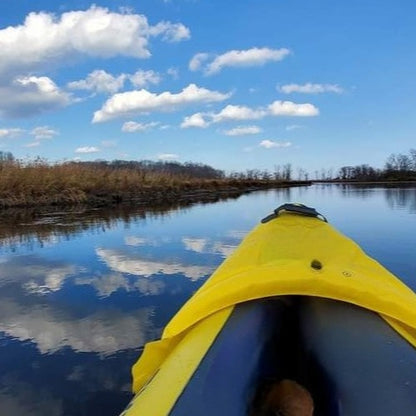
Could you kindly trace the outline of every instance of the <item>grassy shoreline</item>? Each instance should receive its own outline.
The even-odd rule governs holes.
[[[11,158],[0,162],[0,209],[19,207],[67,207],[81,205],[96,207],[112,206],[123,203],[135,204],[141,206],[148,206],[173,203],[209,202],[228,197],[237,197],[244,193],[264,189],[298,186],[306,186],[316,183],[346,184],[353,185],[379,185],[392,186],[416,183],[415,181],[395,178],[374,180],[356,179],[291,180],[291,168],[288,164],[272,173],[265,171],[252,170],[245,173],[234,173],[226,176],[223,171],[216,170],[207,165],[122,161],[107,162],[103,161],[77,163],[73,162],[50,164],[40,158],[26,164]]]
[[[101,191],[97,192],[87,192],[81,189],[73,188],[49,194],[45,193],[37,194],[31,193],[23,193],[0,196],[0,208],[45,206],[71,206],[75,205],[100,206],[106,206],[123,203],[133,203],[140,205],[161,204],[173,201],[178,202],[194,202],[214,201],[221,197],[236,196],[249,192],[265,189],[273,189],[297,186],[308,186],[312,183],[305,181],[246,181],[242,180],[236,181],[216,180],[195,183],[189,182],[172,186],[165,185],[149,186],[132,190],[114,190],[110,192]]]
[[[296,181],[276,179],[243,178],[239,179],[226,177],[214,179],[199,178],[184,174],[173,174],[169,172],[158,172],[127,168],[116,169],[104,166],[88,166],[74,163],[51,165],[41,162],[24,165],[14,162],[2,165],[0,169],[0,208],[45,206],[68,206],[81,204],[91,206],[106,206],[128,202],[143,205],[155,204],[181,200],[188,201],[204,201],[215,200],[220,197],[240,194],[256,190],[293,186],[310,185],[311,181]]]

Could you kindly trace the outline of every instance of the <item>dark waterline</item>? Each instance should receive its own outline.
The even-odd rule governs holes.
[[[233,200],[170,210],[166,208],[147,211],[136,209],[70,211],[47,213],[27,211],[14,211],[3,217],[0,227],[0,415],[66,415],[77,416],[90,414],[117,415],[130,399],[130,367],[140,354],[143,344],[159,336],[165,324],[259,220],[283,202],[300,202],[314,207],[325,215],[331,223],[362,246],[365,250],[416,290],[416,260],[413,253],[416,242],[416,186],[398,188],[343,185],[315,185],[308,188],[290,188],[250,194]]]

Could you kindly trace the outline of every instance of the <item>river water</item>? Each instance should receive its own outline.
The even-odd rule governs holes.
[[[52,416],[117,415],[130,399],[130,367],[140,354],[143,344],[159,336],[164,326],[180,307],[234,249],[248,231],[275,208],[285,202],[300,202],[313,207],[326,216],[331,224],[360,244],[364,250],[416,290],[416,186],[400,187],[372,187],[316,184],[312,186],[251,193],[234,199],[184,208],[151,210],[119,208],[111,210],[78,210],[44,213],[13,211],[3,216],[0,232],[0,415]]]

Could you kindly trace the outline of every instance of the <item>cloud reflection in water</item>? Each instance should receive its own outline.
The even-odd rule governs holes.
[[[46,293],[59,291],[62,287],[68,277],[72,276],[81,271],[81,268],[71,264],[59,263],[55,261],[50,261],[34,256],[21,256],[17,257],[11,257],[3,261],[0,270],[0,286],[19,283],[27,292],[44,294]]]
[[[153,336],[153,326],[151,320],[153,308],[145,308],[126,314],[114,309],[101,310],[83,318],[75,318],[62,311],[55,309],[49,305],[40,305],[24,306],[9,298],[2,298],[0,302],[0,331],[20,341],[30,341],[36,344],[39,351],[43,354],[53,353],[64,347],[69,347],[78,352],[94,352],[104,355],[108,355],[124,349],[135,348],[144,344]]]
[[[80,285],[91,285],[97,292],[99,297],[107,297],[121,289],[127,291],[125,292],[138,291],[144,295],[159,295],[165,290],[165,283],[159,280],[151,280],[142,278],[132,281],[126,276],[120,273],[112,273],[109,274],[83,278],[83,277],[75,279],[75,284]]]
[[[225,258],[232,254],[237,247],[235,244],[228,244],[224,242],[218,241],[211,241],[210,239],[185,237],[181,239],[186,250],[193,251],[197,253],[218,254]]]
[[[113,271],[121,273],[126,273],[139,276],[149,277],[154,275],[163,274],[168,275],[181,274],[193,281],[198,280],[208,275],[213,271],[213,267],[194,265],[188,265],[177,262],[171,262],[155,261],[138,257],[129,257],[124,253],[118,250],[97,248],[96,253],[107,265]]]

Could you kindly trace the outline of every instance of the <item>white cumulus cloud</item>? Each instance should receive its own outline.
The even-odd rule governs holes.
[[[201,128],[205,128],[209,126],[210,124],[206,119],[205,121],[203,114],[201,113],[195,113],[195,114],[185,117],[183,122],[181,123],[180,127],[183,128],[196,127]]]
[[[269,62],[276,61],[280,61],[290,54],[290,50],[286,48],[276,49],[266,48],[268,47],[260,48],[255,47],[247,50],[232,50],[220,55],[214,56],[212,60],[207,63],[210,58],[210,55],[203,53],[196,54],[191,60],[189,64],[189,69],[193,71],[202,69],[206,75],[211,75],[219,72],[226,67],[244,67],[261,66]]]
[[[294,84],[287,84],[277,88],[284,93],[288,94],[292,93],[296,93],[315,94],[329,92],[336,93],[340,94],[344,92],[343,88],[336,84],[325,84],[307,83],[302,85],[292,83]]]
[[[126,74],[122,74],[116,77],[110,74],[103,70],[96,70],[87,75],[86,79],[75,81],[68,83],[68,88],[73,89],[92,91],[100,93],[115,93],[122,89],[126,78]]]
[[[121,90],[124,86],[126,81],[130,81],[133,86],[140,88],[145,87],[151,84],[158,84],[161,80],[161,76],[156,72],[152,70],[139,70],[132,74],[123,73],[116,76],[109,73],[103,70],[95,70],[89,74],[85,79],[70,82],[67,86],[71,89],[85,90],[100,93],[114,94]]]
[[[279,116],[302,117],[309,117],[319,115],[319,109],[312,104],[308,103],[304,103],[300,104],[289,101],[275,101],[266,108],[262,107],[256,108],[252,108],[240,105],[228,105],[217,113],[212,112],[206,113],[196,113],[190,116],[185,117],[184,121],[182,122],[181,127],[207,127],[213,123],[218,123],[235,121],[254,120],[258,120],[268,116],[278,117]],[[258,132],[255,126],[251,126],[244,134],[254,134]],[[233,135],[237,135],[243,131],[238,128],[229,131]]]
[[[14,78],[11,83],[4,85],[0,85],[0,117],[9,118],[27,117],[39,114],[48,111],[54,110],[68,105],[71,101],[71,95],[61,90],[50,78],[46,77],[27,76]]]
[[[189,64],[189,69],[192,71],[196,71],[200,69],[204,61],[205,61],[209,58],[209,54],[205,53],[199,53],[195,55],[194,55],[190,61]]]
[[[266,139],[268,140],[262,140],[259,144],[260,147],[263,147],[267,149],[276,148],[286,148],[291,146],[292,145],[291,142],[278,142],[270,140]]]
[[[85,146],[83,147],[78,147],[75,151],[75,153],[84,154],[96,153],[100,151],[99,148],[92,146]]]
[[[224,134],[228,136],[233,136],[250,135],[257,134],[261,132],[262,130],[260,127],[256,126],[240,126],[227,130],[224,131]]]
[[[190,38],[190,31],[187,27],[182,24],[173,24],[169,22],[162,21],[156,25],[150,28],[149,33],[153,36],[162,36],[163,41],[172,42],[179,42],[183,40],[186,40]]]
[[[134,74],[127,76],[134,87],[142,88],[147,86],[151,84],[158,84],[161,80],[161,76],[156,72],[152,70],[139,70],[134,73]]]
[[[212,115],[213,122],[217,123],[219,122],[241,120],[246,120],[261,119],[267,115],[267,111],[264,109],[253,109],[249,107],[236,105],[228,105],[218,113]]]
[[[122,131],[125,132],[129,133],[142,132],[150,129],[156,126],[160,123],[156,122],[144,123],[140,123],[132,121],[127,121],[129,122],[125,122],[122,126]]]
[[[21,73],[46,69],[51,65],[65,64],[71,57],[86,56],[109,58],[120,55],[146,59],[150,56],[149,45],[149,38],[160,35],[164,41],[175,42],[190,38],[189,29],[180,23],[160,22],[153,26],[149,24],[146,16],[129,12],[122,13],[110,12],[109,9],[97,6],[91,6],[88,10],[70,11],[57,16],[51,13],[39,12],[29,12],[22,25],[10,26],[0,31],[0,74]]]
[[[230,97],[231,93],[222,93],[199,87],[194,84],[190,84],[178,93],[173,93],[166,91],[159,94],[152,93],[144,89],[115,94],[106,101],[101,109],[94,113],[93,122],[101,122],[124,116],[123,117],[155,111],[172,111],[178,108],[186,105],[208,103],[222,101]]]
[[[270,114],[274,116],[292,116],[305,117],[316,116],[319,114],[319,110],[313,104],[307,103],[299,104],[289,101],[281,101],[277,100],[272,103],[269,107]]]

